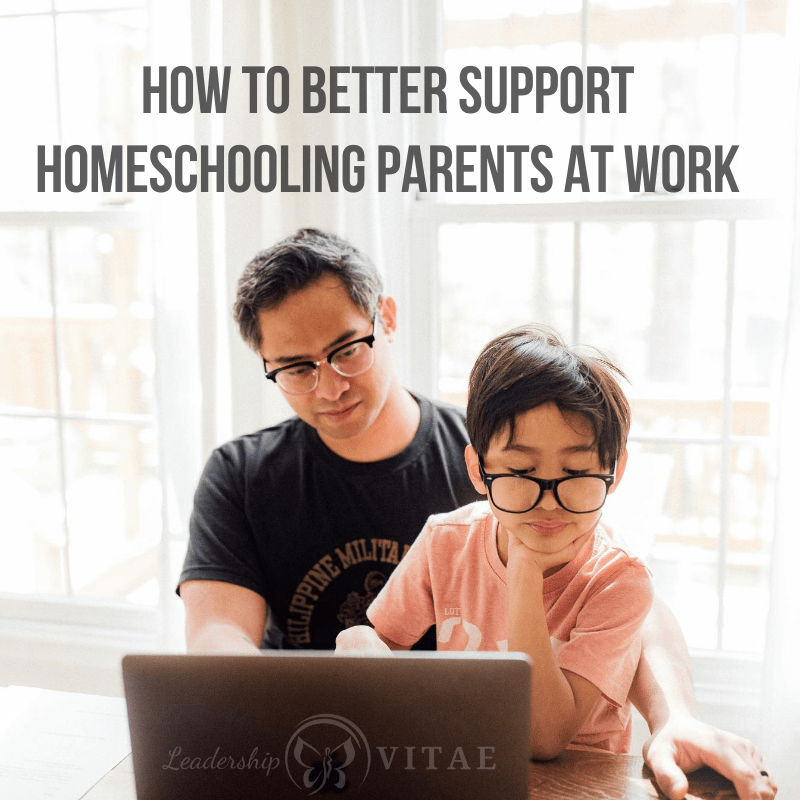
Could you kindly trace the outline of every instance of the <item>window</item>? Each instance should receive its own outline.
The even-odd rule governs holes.
[[[612,144],[619,153],[625,144],[739,144],[735,172],[739,193],[630,195],[623,160],[611,159],[606,192],[563,192],[443,193],[420,197],[413,210],[419,285],[436,293],[434,322],[417,337],[432,342],[430,364],[418,370],[419,380],[445,399],[465,403],[467,373],[483,343],[513,325],[536,320],[551,325],[575,342],[588,342],[613,355],[627,372],[634,417],[629,471],[608,512],[653,567],[659,592],[678,616],[691,648],[720,653],[763,653],[775,470],[776,408],[787,313],[791,233],[779,200],[789,190],[792,129],[782,76],[790,75],[785,1],[746,3],[665,0],[477,3],[445,0],[442,6],[442,57],[449,79],[466,66],[500,66],[632,65],[627,114],[461,114],[453,102],[441,118],[437,140],[449,145],[485,143]]]
[[[18,3],[0,2],[0,67],[5,75],[23,75],[24,80],[7,80],[7,108],[26,109],[25,116],[4,124],[4,176],[0,207],[0,470],[4,515],[0,554],[0,587],[11,596],[117,603],[153,608],[160,598],[157,580],[162,523],[159,441],[156,422],[154,282],[146,210],[130,196],[109,194],[76,196],[36,192],[36,144],[95,143],[107,145],[140,141],[145,132],[134,93],[148,43],[148,16],[144,0],[62,0]]]

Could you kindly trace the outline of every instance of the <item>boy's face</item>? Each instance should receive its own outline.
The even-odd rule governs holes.
[[[492,438],[483,460],[485,473],[529,475],[544,479],[554,479],[583,474],[608,474],[610,465],[601,465],[591,426],[587,419],[579,414],[561,412],[554,403],[546,403],[516,417],[514,439],[508,441],[508,428]],[[601,516],[601,510],[580,514],[567,511],[558,504],[551,490],[544,492],[535,508],[523,513],[511,513],[500,510],[490,501],[493,513],[500,525],[499,552],[505,563],[507,554],[508,532],[512,532],[527,547],[541,553],[556,553],[577,539],[593,530]],[[465,453],[470,477],[477,491],[489,495],[480,474],[478,455],[470,445]],[[616,479],[608,492],[614,492],[624,472],[627,456],[626,451],[616,464]]]

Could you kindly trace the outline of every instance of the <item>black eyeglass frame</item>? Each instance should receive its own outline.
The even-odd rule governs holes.
[[[318,361],[311,360],[295,362],[291,363],[268,372],[266,359],[262,359],[264,370],[265,378],[272,381],[277,384],[276,376],[282,371],[295,368],[302,366],[308,366],[313,368],[317,376],[317,381],[311,389],[301,393],[304,394],[313,391],[318,384],[318,369],[321,364],[326,361],[336,372],[344,377],[356,377],[352,375],[349,376],[341,373],[333,363],[333,359],[336,354],[348,348],[360,343],[366,343],[371,350],[375,341],[375,327],[377,314],[377,310],[372,319],[372,334],[357,339],[351,340],[335,348],[322,359]]]
[[[500,473],[490,474],[486,473],[483,464],[482,459],[479,455],[479,469],[481,478],[486,486],[493,504],[499,510],[505,513],[514,513],[519,514],[529,512],[538,505],[547,490],[552,491],[555,499],[559,506],[570,513],[580,514],[593,513],[601,509],[605,503],[610,489],[616,479],[616,459],[612,465],[611,474],[592,474],[570,475],[555,479],[542,479],[534,476],[510,473]],[[573,511],[565,506],[558,495],[558,486],[563,483],[578,478],[595,478],[602,479],[605,484],[606,490],[602,503],[594,509],[583,511]],[[495,479],[513,477],[531,481],[539,486],[540,492],[536,502],[526,509],[518,511],[505,509],[495,503],[492,492],[492,484]]]

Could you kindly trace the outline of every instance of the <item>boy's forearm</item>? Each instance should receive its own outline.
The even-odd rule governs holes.
[[[687,715],[696,716],[696,707],[692,682],[690,657],[680,626],[671,611],[657,597],[641,630],[642,650],[638,667],[630,692],[630,699],[643,716],[651,732],[663,726],[670,716]]]
[[[548,759],[556,757],[566,746],[577,731],[575,723],[576,706],[572,688],[557,663],[552,648],[546,622],[542,596],[543,577],[534,573],[517,576],[509,582],[509,650],[526,653],[532,662],[531,705],[532,720],[531,727],[531,754],[533,758]]]

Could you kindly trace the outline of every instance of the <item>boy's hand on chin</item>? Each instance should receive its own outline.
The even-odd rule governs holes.
[[[525,544],[512,532],[508,530],[508,570],[533,568],[545,576],[557,567],[561,566],[569,562],[593,533],[593,529],[581,535],[557,551],[549,552],[535,550]]]

